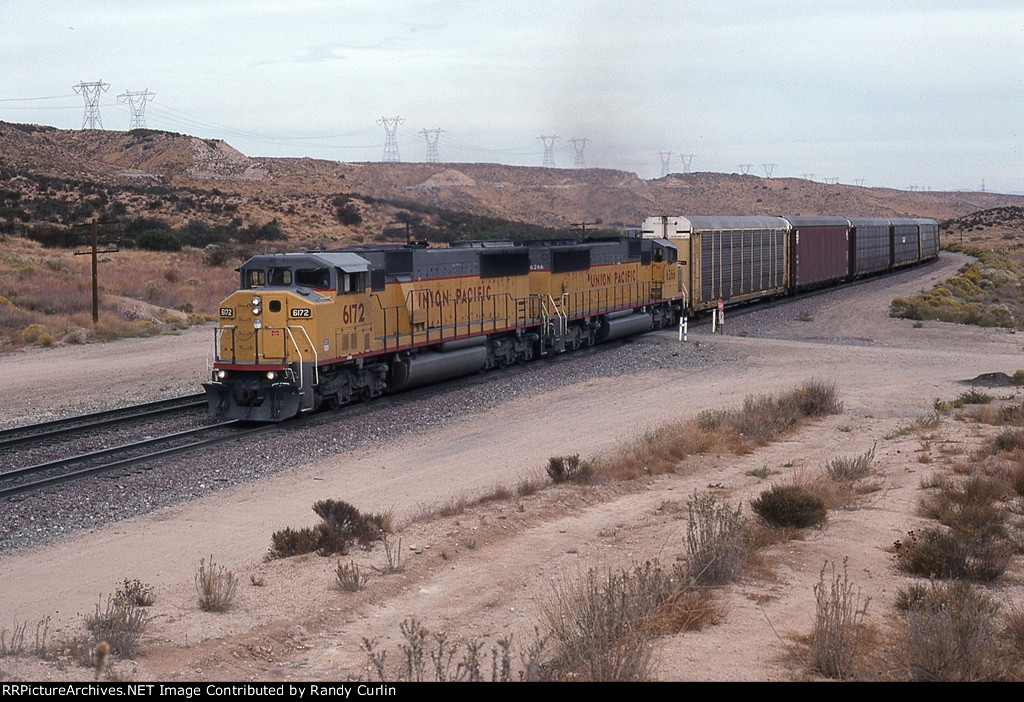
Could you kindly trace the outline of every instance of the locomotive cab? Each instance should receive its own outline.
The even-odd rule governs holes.
[[[225,299],[220,308],[220,324],[214,340],[214,362],[210,381],[204,384],[212,414],[217,417],[258,421],[277,421],[315,408],[319,403],[318,387],[320,367],[339,356],[351,358],[361,317],[365,321],[367,302],[368,262],[355,254],[276,254],[255,256],[240,267],[240,289]]]

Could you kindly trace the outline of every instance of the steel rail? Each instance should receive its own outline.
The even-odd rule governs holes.
[[[0,430],[0,450],[10,447],[61,435],[62,434],[113,425],[125,421],[155,416],[184,409],[193,409],[206,405],[205,394],[201,393],[145,403],[137,405],[107,410]]]
[[[218,445],[253,434],[266,432],[276,429],[278,425],[262,425],[254,427],[234,421],[184,431],[54,461],[16,469],[0,473],[0,481],[15,480],[50,470],[88,462],[92,460],[119,455],[127,452],[230,427],[239,428],[226,434],[144,453],[140,455],[109,461],[48,477],[19,483],[8,487],[0,487],[0,498],[11,496],[74,480],[92,474],[136,465],[206,447]]]

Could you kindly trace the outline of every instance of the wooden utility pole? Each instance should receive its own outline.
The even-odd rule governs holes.
[[[108,221],[102,222],[95,220],[89,224],[73,225],[73,230],[89,226],[91,233],[91,245],[90,250],[74,252],[74,255],[91,255],[92,283],[92,320],[94,325],[98,324],[99,316],[98,273],[98,253],[112,253],[120,251],[117,247],[99,250],[99,229],[101,225],[111,225],[116,226],[119,233],[119,223],[115,221]]]

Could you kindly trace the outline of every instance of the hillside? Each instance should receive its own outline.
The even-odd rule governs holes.
[[[370,241],[403,236],[408,222],[414,235],[433,238],[446,231],[456,236],[487,229],[499,219],[564,230],[583,220],[614,230],[634,224],[653,213],[684,212],[707,214],[849,214],[863,216],[919,216],[945,220],[987,209],[1024,206],[1024,197],[980,192],[918,192],[815,183],[808,180],[713,173],[674,174],[655,180],[643,180],[631,173],[604,169],[557,169],[518,167],[495,164],[346,163],[305,158],[259,158],[244,155],[222,141],[152,130],[114,131],[61,130],[49,127],[0,122],[0,225],[11,234],[26,226],[63,226],[97,216],[127,220],[145,217],[163,220],[175,228],[197,221],[213,226],[261,226],[276,219],[287,238],[296,244]]]

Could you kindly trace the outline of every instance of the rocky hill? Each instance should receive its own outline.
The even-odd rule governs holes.
[[[152,130],[113,131],[75,130],[0,122],[0,226],[10,233],[29,226],[65,226],[95,217],[162,220],[177,228],[196,221],[212,226],[254,227],[276,220],[284,234],[296,244],[371,241],[404,236],[408,224],[413,235],[462,237],[501,226],[506,221],[564,230],[580,222],[613,230],[637,224],[647,215],[665,213],[736,214],[843,214],[859,216],[920,216],[946,220],[993,208],[1024,206],[1024,197],[978,192],[917,192],[816,183],[808,180],[714,173],[678,174],[646,181],[632,173],[603,169],[556,169],[506,166],[498,164],[346,163],[306,158],[263,158],[246,156],[222,141]]]

